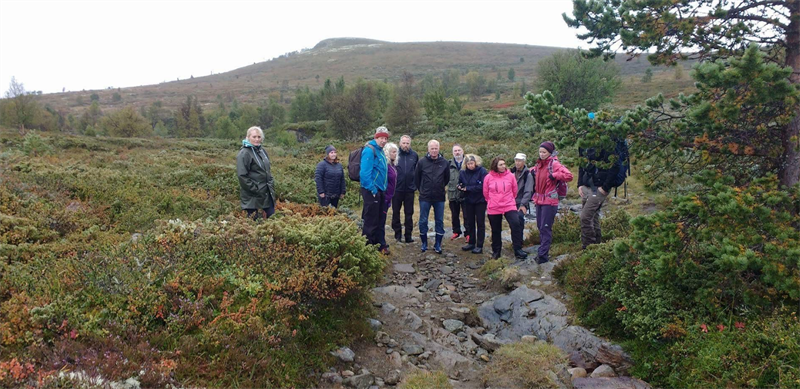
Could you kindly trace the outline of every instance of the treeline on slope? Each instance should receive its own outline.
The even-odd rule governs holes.
[[[529,90],[525,79],[517,76],[513,68],[496,70],[496,77],[489,77],[476,71],[447,70],[438,75],[426,74],[418,83],[409,72],[403,72],[398,82],[357,80],[347,85],[343,77],[336,80],[327,79],[320,89],[298,88],[290,101],[277,96],[269,96],[260,104],[241,104],[234,97],[218,95],[212,108],[204,107],[195,96],[188,96],[175,111],[167,110],[159,100],[138,108],[127,106],[108,112],[102,111],[97,94],[92,95],[91,104],[78,115],[38,105],[35,94],[26,92],[22,84],[13,80],[4,100],[0,102],[0,124],[15,127],[121,137],[210,137],[224,139],[238,139],[246,128],[255,125],[272,130],[268,137],[288,146],[319,133],[323,136],[351,140],[360,138],[373,128],[384,124],[397,131],[414,134],[420,131],[420,120],[437,131],[447,128],[450,119],[463,113],[466,98],[476,100],[489,93],[498,102],[504,95],[518,101]],[[577,51],[566,51],[540,62],[538,87],[559,91],[565,103],[592,109],[609,101],[619,87],[619,68],[616,64],[583,58]]]

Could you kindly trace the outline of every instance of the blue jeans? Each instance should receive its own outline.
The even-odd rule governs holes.
[[[445,204],[444,202],[429,202],[420,200],[420,209],[419,230],[421,236],[426,236],[428,231],[428,221],[430,209],[432,207],[434,208],[435,230],[436,234],[440,236],[444,236],[444,224],[443,220]]]

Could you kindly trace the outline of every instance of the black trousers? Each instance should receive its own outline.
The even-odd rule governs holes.
[[[333,198],[327,197],[327,196],[323,198],[322,197],[318,197],[320,205],[321,207],[331,206],[335,208],[338,208],[339,199],[341,199],[339,197]]]
[[[482,248],[485,240],[486,218],[487,203],[483,202],[476,204],[472,204],[466,202],[462,203],[465,222],[465,235],[469,237],[469,243]]]
[[[502,219],[505,218],[509,225],[511,230],[512,243],[514,250],[518,250],[522,249],[522,233],[523,228],[520,224],[519,213],[516,209],[515,211],[509,211],[504,214],[488,215],[488,218],[490,223],[492,236],[492,249],[493,253],[500,252],[502,248]]]
[[[453,233],[461,234],[462,232],[460,218],[460,214],[463,207],[463,203],[458,201],[449,201],[449,208],[451,212],[452,223],[452,227]]]
[[[400,212],[402,206],[404,215],[405,234],[404,235],[406,239],[412,238],[414,205],[415,192],[411,191],[397,191],[392,198],[392,210],[393,214],[391,226],[395,234],[395,239],[400,239],[402,234],[402,227],[400,219]]]
[[[382,207],[385,201],[385,194],[383,191],[379,191],[374,195],[369,191],[361,187],[361,194],[364,201],[364,205],[362,214],[363,222],[362,234],[366,237],[368,245],[381,244],[380,234],[384,232],[384,226],[380,224]]]

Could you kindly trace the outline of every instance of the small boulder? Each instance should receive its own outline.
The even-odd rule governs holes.
[[[342,347],[336,351],[332,351],[331,354],[339,359],[344,362],[353,362],[355,357],[355,353],[350,349],[347,347]]]
[[[587,373],[585,369],[578,367],[574,368],[572,368],[568,369],[569,374],[571,375],[572,379],[587,377]]]
[[[371,373],[367,372],[366,374],[355,375],[344,380],[345,385],[358,389],[368,389],[374,382],[374,378]]]
[[[381,329],[382,324],[383,323],[378,320],[370,318],[367,320],[370,326],[370,327],[373,331],[377,331]]]
[[[400,382],[401,378],[401,372],[398,370],[392,370],[390,371],[389,371],[384,381],[386,385],[392,385],[392,386],[396,385]]]
[[[448,331],[452,333],[455,333],[459,331],[464,328],[464,324],[462,321],[458,320],[450,319],[448,319],[443,321],[443,327]]]
[[[617,376],[613,369],[609,365],[603,364],[598,367],[592,372],[591,376],[592,378],[609,377],[615,377]]]
[[[322,380],[333,384],[340,384],[344,381],[343,380],[342,376],[334,372],[327,372],[322,375]]]
[[[416,344],[406,344],[404,345],[403,346],[403,350],[406,354],[411,355],[418,355],[423,353],[424,351],[423,347],[420,346]]]

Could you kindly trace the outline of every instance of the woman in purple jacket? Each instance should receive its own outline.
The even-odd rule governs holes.
[[[379,232],[380,242],[380,252],[385,255],[389,255],[388,246],[385,239],[385,227],[388,209],[391,207],[392,201],[396,186],[397,176],[396,163],[397,165],[398,146],[394,143],[387,143],[383,148],[387,161],[387,184],[384,203],[381,209],[379,224],[384,226]]]

